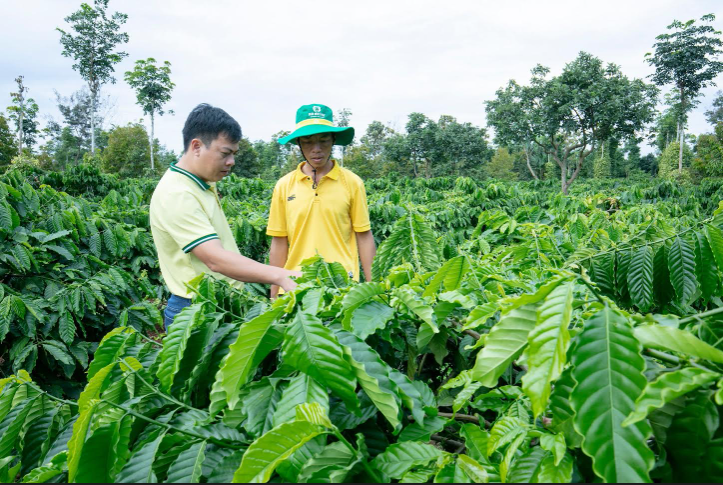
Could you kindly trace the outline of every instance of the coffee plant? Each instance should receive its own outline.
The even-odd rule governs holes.
[[[306,261],[298,289],[269,302],[260,286],[247,284],[243,292],[203,275],[188,284],[195,296],[160,342],[147,336],[162,290],[147,239],[147,182],[140,181],[88,201],[41,186],[33,189],[18,174],[6,184],[11,230],[2,233],[3,284],[7,343],[52,364],[49,340],[64,344],[69,354],[82,330],[67,344],[59,322],[70,312],[77,328],[96,329],[97,338],[78,399],[56,392],[49,377],[65,371],[60,367],[19,364],[0,383],[0,479],[30,482],[457,482],[682,482],[723,480],[723,430],[719,427],[723,392],[723,217],[721,185],[712,179],[686,189],[672,183],[618,184],[614,182],[577,184],[566,197],[545,181],[525,184],[488,183],[466,178],[375,180],[368,184],[370,212],[379,247],[371,282],[353,283],[341,266],[316,257]],[[223,204],[241,248],[261,259],[269,246],[264,234],[271,184],[232,177],[219,184]],[[112,285],[90,311],[85,294],[94,275],[119,271],[126,285]],[[16,246],[23,246],[34,259],[24,273],[17,266]],[[37,266],[61,288],[54,293],[35,273]],[[84,314],[74,312],[74,285],[79,285]],[[107,244],[104,220],[120,246]],[[34,193],[40,205],[26,218]],[[18,298],[25,309],[22,320],[14,310]],[[102,235],[98,248],[90,224]],[[57,212],[64,225],[49,225]],[[63,247],[72,259],[48,247]]]
[[[0,183],[0,362],[0,369],[7,375],[22,368],[38,376],[38,382],[56,394],[77,395],[83,386],[75,383],[82,378],[98,341],[110,330],[120,323],[138,328],[153,327],[160,318],[159,310],[148,299],[157,298],[160,286],[154,247],[146,227],[147,209],[143,209],[144,198],[137,190],[124,197],[112,190],[96,203],[74,197],[45,185],[34,188],[17,172],[6,175]]]

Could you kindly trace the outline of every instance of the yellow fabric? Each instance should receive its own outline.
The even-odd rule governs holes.
[[[319,254],[328,262],[339,262],[355,280],[359,280],[359,261],[356,237],[355,233],[371,230],[364,182],[357,175],[334,162],[334,168],[318,182],[317,190],[312,189],[313,180],[301,171],[304,161],[297,169],[279,180],[274,189],[267,232],[271,236],[288,238],[289,252],[285,269],[298,270],[302,261]]]
[[[243,284],[218,273],[214,273],[199,259],[191,251],[200,244],[212,239],[219,239],[225,250],[240,253],[227,220],[222,210],[214,183],[206,191],[188,175],[169,169],[160,180],[152,196],[150,207],[150,225],[159,260],[162,275],[171,293],[186,298],[191,298],[193,294],[187,290],[185,284],[202,273],[212,275],[216,278],[228,281],[238,288],[242,288]]]
[[[298,129],[305,126],[312,125],[320,125],[333,126],[333,123],[331,121],[323,119],[307,119],[296,124],[296,129]]]

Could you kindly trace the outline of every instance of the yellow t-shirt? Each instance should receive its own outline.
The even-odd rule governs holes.
[[[371,230],[364,182],[355,173],[341,167],[334,161],[334,168],[318,181],[317,189],[312,188],[313,182],[311,178],[302,172],[303,161],[296,169],[279,180],[274,189],[267,232],[271,236],[288,238],[289,251],[285,269],[299,270],[301,261],[319,254],[328,262],[337,262],[342,264],[352,278],[359,280],[359,259],[355,233]]]
[[[157,250],[162,275],[171,293],[181,297],[191,298],[193,294],[187,290],[185,284],[202,273],[211,275],[218,279],[226,280],[238,288],[243,287],[242,283],[210,270],[202,261],[192,254],[191,250],[204,242],[214,239],[219,239],[224,249],[240,254],[226,217],[221,207],[215,184],[208,184],[193,174],[173,164],[160,180],[153,194],[150,205],[150,222],[153,239]]]

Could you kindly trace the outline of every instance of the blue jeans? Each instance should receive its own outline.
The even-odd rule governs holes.
[[[167,332],[169,327],[178,313],[186,307],[191,305],[192,300],[175,295],[171,295],[171,297],[169,298],[167,306],[164,311],[164,326]]]

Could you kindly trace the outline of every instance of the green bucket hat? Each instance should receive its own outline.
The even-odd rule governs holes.
[[[350,127],[336,127],[333,123],[333,114],[331,109],[324,105],[318,104],[302,105],[297,111],[296,116],[296,126],[294,132],[287,136],[279,139],[278,142],[283,145],[295,140],[299,137],[312,135],[322,133],[333,133],[336,135],[334,144],[343,146],[348,145],[352,142],[354,135],[354,128]]]

